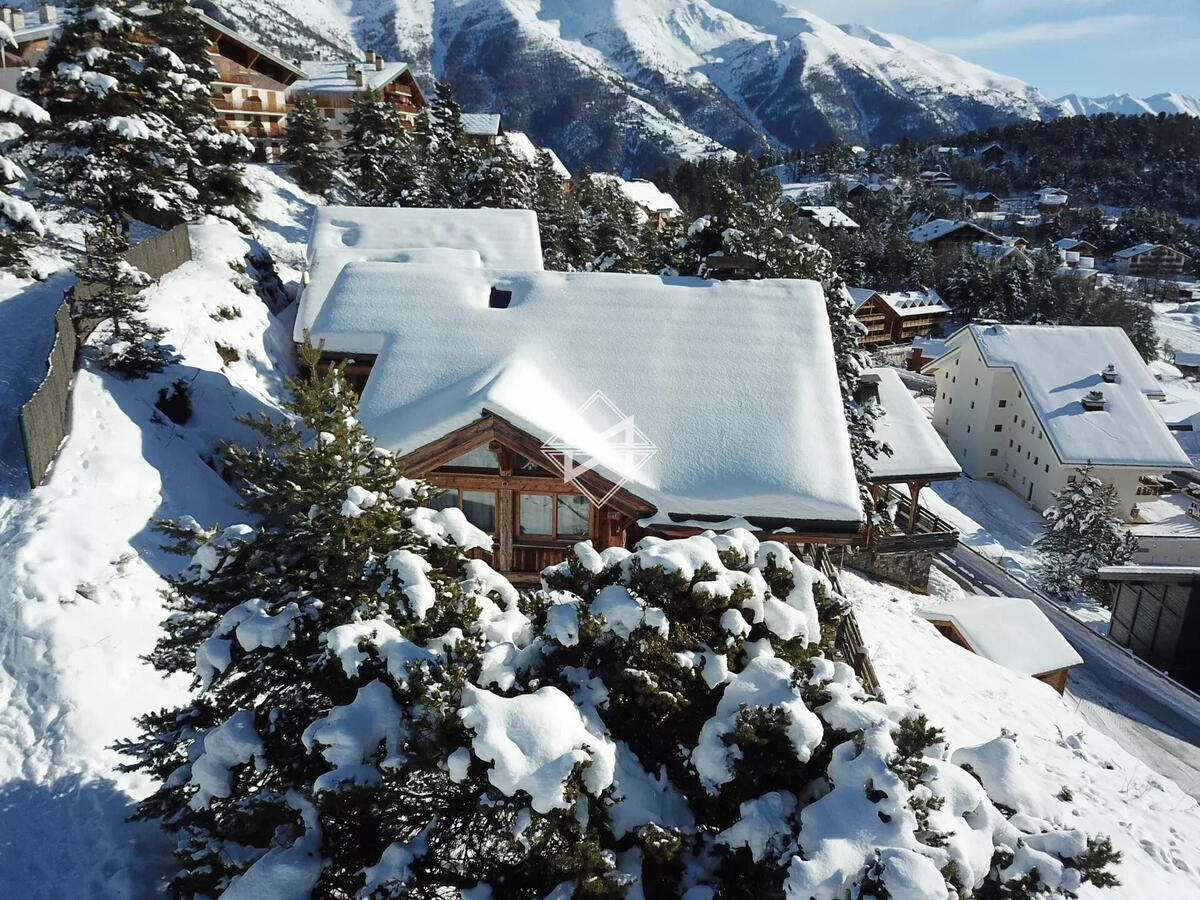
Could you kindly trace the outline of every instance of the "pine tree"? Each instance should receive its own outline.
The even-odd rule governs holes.
[[[480,881],[508,880],[513,896],[540,898],[576,873],[611,870],[611,862],[589,851],[588,829],[574,818],[567,805],[533,809],[528,795],[507,794],[491,783],[487,764],[470,760],[467,712],[482,678],[483,638],[523,640],[529,628],[512,587],[482,562],[465,559],[465,549],[490,546],[490,538],[468,524],[460,511],[420,508],[429,488],[402,478],[394,457],[375,446],[355,417],[355,397],[337,369],[319,375],[315,350],[304,354],[311,376],[295,383],[286,421],[253,420],[262,442],[257,448],[227,448],[224,473],[239,490],[252,525],[205,529],[189,519],[163,525],[178,551],[193,558],[186,572],[172,581],[171,615],[150,661],[164,673],[191,672],[197,692],[190,704],[144,716],[142,737],[118,748],[133,759],[127,768],[150,773],[162,786],[138,806],[138,818],[158,820],[175,838],[180,867],[170,889],[180,897],[217,896],[239,875],[274,881],[273,865],[310,872],[312,897],[398,896],[410,880],[413,898],[455,896]],[[571,790],[586,790],[590,779],[577,764]]]
[[[434,96],[419,118],[417,127],[419,138],[424,144],[429,176],[429,205],[436,207],[458,208],[463,207],[468,176],[477,169],[482,154],[466,140],[461,109],[454,97],[449,81],[440,81],[436,84]]]
[[[323,196],[331,187],[339,162],[339,155],[330,142],[330,136],[324,116],[311,95],[302,94],[295,99],[292,112],[287,116],[287,126],[283,144],[282,159],[289,164],[294,177],[301,188]]]
[[[74,313],[80,318],[101,320],[103,338],[99,358],[105,368],[129,378],[143,378],[150,373],[161,371],[172,359],[171,350],[162,343],[163,330],[149,326],[145,319],[146,303],[138,293],[152,283],[152,278],[120,256],[129,245],[111,220],[103,220],[88,237],[85,260],[76,268],[77,279],[90,290],[78,304]]]
[[[22,233],[42,234],[44,229],[41,219],[33,205],[27,201],[12,194],[7,188],[26,178],[25,170],[0,148],[0,227],[0,266],[10,266],[20,261],[23,242]],[[0,121],[6,130],[5,139],[9,142],[22,134],[21,121],[47,124],[49,115],[37,104],[0,89]],[[0,39],[15,44],[15,40],[7,26],[0,22]]]
[[[1059,491],[1053,493],[1055,503],[1043,512],[1046,523],[1042,534],[1034,544],[1043,556],[1038,579],[1046,590],[1057,596],[1068,596],[1082,589],[1105,605],[1111,605],[1111,593],[1106,584],[1096,576],[1102,566],[1123,565],[1132,558],[1137,548],[1137,538],[1122,527],[1116,512],[1118,497],[1115,488],[1094,477],[1091,462],[1076,469],[1076,476]]]
[[[528,209],[533,207],[537,190],[537,174],[531,165],[501,144],[491,148],[473,172],[466,176],[463,205],[468,208],[493,208]]]
[[[125,223],[136,217],[180,222],[224,201],[208,196],[209,177],[199,164],[193,140],[202,143],[202,136],[185,131],[199,121],[201,101],[195,95],[206,95],[207,83],[169,47],[155,41],[153,25],[147,29],[125,0],[96,5],[89,0],[74,0],[60,33],[39,61],[38,68],[22,82],[22,91],[41,102],[54,122],[35,131],[32,144],[43,178],[70,203],[103,216],[116,215]],[[184,13],[199,28],[203,27],[196,18]]]
[[[242,215],[252,206],[253,194],[242,178],[244,164],[252,155],[253,147],[244,135],[232,132],[221,132],[216,126],[211,83],[215,72],[208,52],[209,38],[204,24],[185,0],[149,0],[146,12],[138,17],[138,31],[144,40],[153,41],[154,46],[146,60],[141,79],[147,104],[175,126],[184,138],[185,153],[183,165],[187,183],[197,191],[197,204],[201,210],[240,222],[246,221]]]
[[[342,156],[348,179],[355,187],[363,203],[375,206],[425,206],[428,199],[428,186],[414,142],[395,108],[387,103],[367,94],[353,100],[348,119],[347,143]]]
[[[563,271],[581,269],[594,255],[588,243],[583,224],[583,218],[577,197],[572,191],[564,190],[562,175],[556,171],[549,153],[540,150],[534,169],[534,188],[531,206],[537,213],[545,267]]]

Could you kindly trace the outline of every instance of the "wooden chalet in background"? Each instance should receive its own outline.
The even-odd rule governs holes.
[[[5,5],[0,6],[0,21],[12,30],[15,45],[4,44],[0,50],[0,88],[16,94],[23,68],[35,66],[59,28],[59,14],[56,7],[48,3],[40,3],[37,9],[36,19],[27,15],[23,9]]]
[[[946,219],[934,219],[909,230],[909,237],[916,242],[926,244],[938,252],[951,252],[967,249],[973,244],[981,242],[995,244],[1003,244],[1003,239],[984,228],[971,222],[958,221]]]
[[[863,288],[851,288],[850,292],[855,305],[854,316],[868,330],[860,343],[865,348],[911,342],[916,336],[927,337],[947,322],[951,309],[936,292],[885,293]]]
[[[298,63],[304,75],[292,84],[288,92],[291,98],[302,94],[311,96],[326,118],[333,144],[339,148],[346,144],[346,118],[354,101],[367,95],[396,109],[403,127],[410,129],[415,126],[418,113],[427,103],[407,63],[387,60],[373,51],[367,50],[364,61],[306,60]]]

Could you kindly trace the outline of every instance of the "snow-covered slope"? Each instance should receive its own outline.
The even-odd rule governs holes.
[[[1175,92],[1167,92],[1140,99],[1128,93],[1106,95],[1101,97],[1084,97],[1077,94],[1069,94],[1056,100],[1064,115],[1095,115],[1106,113],[1125,115],[1139,115],[1165,113],[1169,115],[1182,113],[1200,117],[1200,98]]]
[[[647,168],[671,154],[696,155],[724,146],[744,151],[765,145],[802,146],[834,138],[852,142],[886,142],[908,135],[927,137],[1026,118],[1056,116],[1057,107],[1030,86],[901,37],[854,26],[835,26],[788,3],[767,0],[396,0],[213,0],[233,22],[290,52],[373,50],[407,59],[421,76],[450,78],[466,108],[502,111],[509,126],[527,131],[536,142],[552,146],[572,168],[587,160],[596,167]]]

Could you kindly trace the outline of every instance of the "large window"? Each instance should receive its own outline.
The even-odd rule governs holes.
[[[576,494],[557,494],[521,493],[517,504],[516,515],[516,529],[518,536],[554,539],[569,539],[585,537],[590,533],[590,506],[586,497]]]
[[[430,508],[438,510],[454,507],[460,507],[469,522],[484,531],[494,534],[496,525],[496,494],[491,491],[482,491],[460,490],[452,488],[439,492],[429,503]]]
[[[446,463],[446,467],[459,468],[496,470],[498,466],[496,455],[485,445],[481,445]]]

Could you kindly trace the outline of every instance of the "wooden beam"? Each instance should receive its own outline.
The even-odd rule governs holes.
[[[495,566],[499,571],[507,571],[513,569],[514,491],[509,488],[501,488],[498,492],[496,533],[497,543]]]

